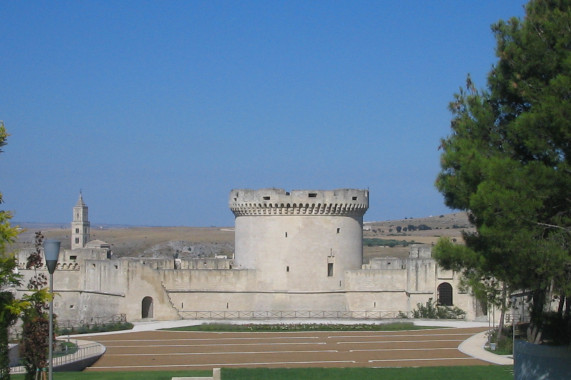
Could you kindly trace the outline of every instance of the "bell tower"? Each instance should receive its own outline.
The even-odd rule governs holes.
[[[85,204],[82,197],[82,193],[80,192],[79,198],[76,204],[73,209],[73,219],[71,225],[72,230],[71,239],[71,249],[81,248],[85,247],[85,246],[90,239],[90,223],[88,219],[88,208]]]

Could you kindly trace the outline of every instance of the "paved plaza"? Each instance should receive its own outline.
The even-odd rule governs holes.
[[[108,348],[100,360],[86,371],[194,370],[211,370],[217,367],[235,368],[240,367],[409,367],[428,366],[487,365],[491,363],[476,358],[460,351],[458,345],[488,328],[480,327],[446,328],[392,332],[380,331],[276,332],[180,332],[159,330],[109,334],[94,336],[90,339],[101,343]]]

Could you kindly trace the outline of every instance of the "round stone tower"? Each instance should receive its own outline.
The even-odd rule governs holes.
[[[330,292],[341,291],[344,286],[344,271],[349,270],[360,269],[362,264],[362,232],[363,216],[369,205],[369,190],[343,189],[322,191],[302,190],[287,192],[282,189],[235,189],[230,192],[229,206],[235,216],[235,253],[234,262],[238,269],[255,269],[258,287],[271,292]]]

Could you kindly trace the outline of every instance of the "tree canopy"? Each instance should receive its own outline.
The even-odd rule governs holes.
[[[8,332],[8,327],[15,322],[20,314],[27,306],[27,302],[19,300],[15,298],[11,288],[12,287],[20,284],[21,276],[15,272],[16,264],[15,258],[7,251],[9,247],[15,240],[18,233],[17,229],[10,224],[10,220],[12,216],[10,211],[0,210],[0,379],[6,379],[10,378],[9,371]],[[0,154],[2,151],[1,147],[5,146],[8,135],[3,123],[0,120]],[[0,192],[0,205],[2,202],[2,195]]]
[[[435,250],[435,257],[445,266],[457,268],[480,278],[495,278],[515,290],[530,290],[533,295],[533,315],[538,316],[550,300],[547,296],[553,289],[563,302],[567,297],[567,315],[571,290],[571,161],[571,0],[532,0],[526,6],[526,14],[523,20],[516,18],[494,24],[492,28],[497,43],[496,52],[498,60],[489,74],[486,89],[478,91],[468,75],[465,86],[455,96],[449,107],[452,113],[451,134],[441,141],[441,170],[435,183],[449,207],[467,211],[477,232],[465,236],[466,247],[452,247],[441,242]]]

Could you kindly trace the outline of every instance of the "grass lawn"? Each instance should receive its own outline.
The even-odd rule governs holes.
[[[513,366],[460,366],[456,367],[433,367],[411,368],[315,368],[289,369],[222,369],[222,380],[260,380],[264,379],[281,380],[355,380],[372,379],[395,380],[425,380],[429,379],[462,380],[504,380],[513,379]]]
[[[356,380],[372,379],[395,380],[425,380],[429,379],[462,380],[513,380],[513,366],[457,366],[453,367],[394,368],[299,368],[281,369],[251,368],[227,369],[223,368],[221,372],[222,380]],[[91,379],[110,380],[169,380],[173,377],[212,376],[212,371],[146,371],[144,372],[56,372],[53,377],[57,380],[87,380]],[[14,375],[12,379],[19,380],[24,379],[24,375]]]
[[[170,380],[174,377],[194,377],[192,376],[212,377],[212,371],[147,371],[143,372],[53,372],[53,380],[126,380]],[[16,380],[22,380],[26,377],[23,375],[11,375],[11,379]]]
[[[513,379],[513,366],[459,366],[457,367],[433,367],[411,368],[311,368],[289,369],[222,369],[222,380],[260,380],[264,379],[279,380],[354,380],[372,379],[395,380],[436,380],[440,379],[451,380],[504,380]]]

